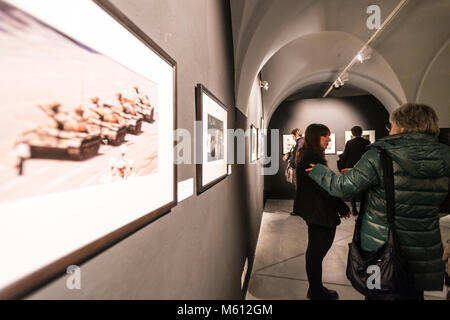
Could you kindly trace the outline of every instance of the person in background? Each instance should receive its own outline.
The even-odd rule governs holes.
[[[343,176],[338,175],[322,164],[313,165],[308,169],[310,178],[333,196],[347,199],[366,191],[366,207],[361,209],[362,221],[360,233],[362,250],[375,251],[387,241],[388,227],[383,175],[383,171],[378,149],[384,149],[393,161],[395,200],[395,226],[401,250],[413,273],[415,281],[414,287],[402,299],[424,300],[424,291],[442,291],[444,279],[443,244],[441,238],[439,219],[439,207],[448,193],[450,174],[450,147],[438,142],[439,127],[437,115],[431,107],[422,104],[408,103],[390,113],[389,136],[383,138],[370,145],[368,150],[357,164]]]
[[[308,244],[305,256],[306,262],[306,268],[309,284],[309,289],[306,297],[312,300],[335,300],[339,298],[338,293],[323,286],[322,281],[322,263],[334,240],[337,225],[340,225],[340,217],[348,218],[350,214],[349,207],[340,199],[332,196],[326,192],[312,180],[308,176],[305,169],[309,167],[310,163],[319,163],[326,167],[325,151],[330,141],[330,130],[325,125],[319,124],[312,124],[305,130],[305,140],[303,145],[298,152],[298,160],[296,172],[298,183],[294,205],[294,212],[299,215],[306,221],[308,228]]]
[[[302,147],[304,140],[301,130],[298,128],[296,128],[291,131],[291,134],[295,142],[295,144],[288,153],[284,155],[283,160],[288,162],[291,168],[295,169],[295,164],[296,166],[295,159],[298,150]]]
[[[354,126],[351,130],[352,135],[352,139],[347,142],[345,146],[344,152],[339,156],[339,164],[344,168],[338,168],[341,172],[343,174],[355,165],[361,158],[367,150],[366,148],[371,142],[361,137],[363,132],[362,128],[359,126]],[[350,199],[353,215],[355,216],[358,214],[356,204],[356,198],[352,198]]]
[[[298,151],[302,147],[304,140],[301,130],[298,128],[296,128],[291,131],[291,135],[292,135],[295,142],[296,142],[295,145],[291,148],[290,152],[284,155],[283,160],[288,162],[288,166],[287,170],[290,170],[291,172],[290,176],[292,174],[293,177],[292,180],[295,188],[297,188],[297,182],[295,170],[296,164],[296,156]],[[295,216],[296,215],[294,211],[293,212],[292,210],[291,215]],[[295,198],[294,200],[294,207],[295,205]]]

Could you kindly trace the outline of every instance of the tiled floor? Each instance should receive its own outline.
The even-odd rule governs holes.
[[[264,210],[254,263],[246,297],[249,300],[275,300],[279,299],[290,300],[306,300],[306,294],[308,287],[305,265],[305,255],[307,244],[307,226],[302,218],[290,215],[292,207],[292,200],[268,200]],[[323,281],[325,286],[338,292],[341,300],[361,300],[365,298],[352,288],[345,274],[347,260],[348,244],[352,238],[355,220],[353,217],[343,221],[338,227],[333,245],[324,260],[323,265]],[[441,219],[441,228],[442,236],[445,240],[450,238],[450,216]],[[444,296],[444,292],[425,292],[425,300],[441,300]]]

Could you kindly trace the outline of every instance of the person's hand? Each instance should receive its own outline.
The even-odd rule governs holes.
[[[289,154],[285,154],[283,157],[283,161],[287,161],[288,155]]]
[[[312,170],[315,165],[316,164],[310,164],[310,168],[305,169],[306,173],[307,172],[313,171]]]
[[[342,174],[344,174],[348,171],[352,169],[353,168],[347,168],[343,169],[339,172]]]

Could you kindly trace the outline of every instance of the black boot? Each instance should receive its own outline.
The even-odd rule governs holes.
[[[339,298],[339,296],[337,292],[333,290],[323,287],[321,291],[316,294],[311,294],[311,290],[309,288],[307,294],[307,298],[311,300],[338,300]]]

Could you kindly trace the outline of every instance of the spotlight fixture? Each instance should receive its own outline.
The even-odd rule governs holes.
[[[340,81],[340,78],[339,78],[333,83],[332,87],[333,85],[333,89],[338,90],[342,87],[342,85]]]
[[[369,60],[372,56],[372,49],[369,47],[365,47],[367,48],[364,48],[358,53],[356,57],[358,61],[362,64],[364,61]]]
[[[264,89],[266,91],[270,90],[269,89],[269,83],[266,81],[260,81],[260,87]]]
[[[361,64],[366,60],[370,59],[372,50],[369,46],[373,43],[378,36],[385,28],[391,21],[391,20],[397,16],[400,11],[406,4],[409,0],[401,0],[399,4],[395,8],[388,16],[383,23],[372,35],[369,39],[364,45],[356,56],[352,58],[352,59],[342,72],[338,77],[339,77],[354,65],[359,60]],[[336,80],[327,90],[324,94],[322,98],[326,98],[328,94],[332,91],[334,87],[338,84]]]
[[[349,80],[349,78],[348,73],[344,73],[344,74],[337,78],[333,84],[333,89],[339,90],[344,84],[345,82]]]

